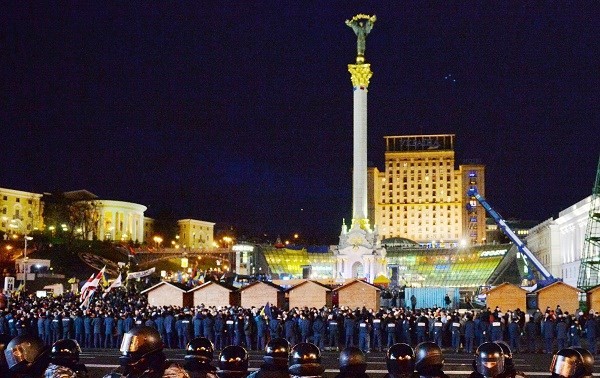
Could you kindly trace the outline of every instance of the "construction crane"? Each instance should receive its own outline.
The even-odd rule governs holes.
[[[537,288],[543,287],[558,281],[560,279],[555,278],[539,261],[520,238],[515,234],[505,221],[478,192],[476,188],[472,187],[468,191],[467,195],[471,198],[475,198],[479,202],[500,228],[505,235],[515,244],[521,254],[525,256],[528,261],[532,264],[542,277],[542,279],[537,281]],[[467,207],[472,207],[472,204],[468,204]]]
[[[590,201],[590,207],[584,242],[581,258],[580,270],[578,280],[578,287],[586,291],[600,285],[600,159],[599,159],[595,183]]]

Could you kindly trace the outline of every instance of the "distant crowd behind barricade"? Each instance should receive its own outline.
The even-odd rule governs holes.
[[[539,352],[552,353],[556,350],[572,346],[585,346],[595,355],[600,331],[600,319],[597,311],[562,310],[559,306],[528,314],[519,309],[488,309],[481,311],[461,311],[441,307],[422,309],[415,308],[415,300],[407,307],[384,307],[377,309],[336,307],[280,309],[267,303],[260,307],[245,308],[234,306],[207,307],[200,305],[188,308],[175,306],[149,306],[145,295],[131,293],[119,287],[107,293],[95,295],[83,309],[80,297],[69,293],[56,297],[39,298],[25,295],[9,297],[7,305],[0,314],[0,332],[14,336],[26,334],[39,335],[48,345],[59,339],[74,338],[85,348],[115,348],[119,346],[124,334],[136,326],[144,325],[155,328],[164,340],[167,348],[183,348],[194,337],[204,337],[213,342],[218,351],[228,345],[239,345],[251,350],[262,350],[270,338],[285,338],[293,345],[299,342],[312,342],[320,348],[337,350],[356,345],[365,353],[373,350],[382,351],[396,343],[402,342],[413,346],[424,341],[431,341],[450,351],[473,353],[475,347],[486,341],[506,341],[515,353],[524,352],[535,353]]]

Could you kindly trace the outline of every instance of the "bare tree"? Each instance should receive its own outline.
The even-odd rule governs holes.
[[[89,200],[85,201],[79,201],[73,202],[68,205],[69,223],[69,230],[71,231],[71,235],[76,239],[80,238],[85,239],[90,238],[96,240],[98,236],[98,227],[100,218],[98,201],[94,200]]]

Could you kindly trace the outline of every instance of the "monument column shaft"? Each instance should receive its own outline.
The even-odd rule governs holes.
[[[359,86],[354,88],[353,101],[354,108],[353,121],[354,142],[353,140],[353,219],[359,220],[367,218],[367,122],[367,93],[368,91],[366,87]]]

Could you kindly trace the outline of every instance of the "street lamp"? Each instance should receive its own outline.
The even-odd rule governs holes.
[[[153,240],[154,240],[157,246],[157,250],[158,249],[160,248],[160,244],[161,244],[163,240],[162,237],[158,236],[154,236]]]
[[[28,262],[27,253],[27,245],[29,240],[33,240],[33,237],[32,237],[25,235],[24,238],[24,266],[25,270],[24,268],[23,292],[25,292],[26,283],[27,279],[27,260]]]

